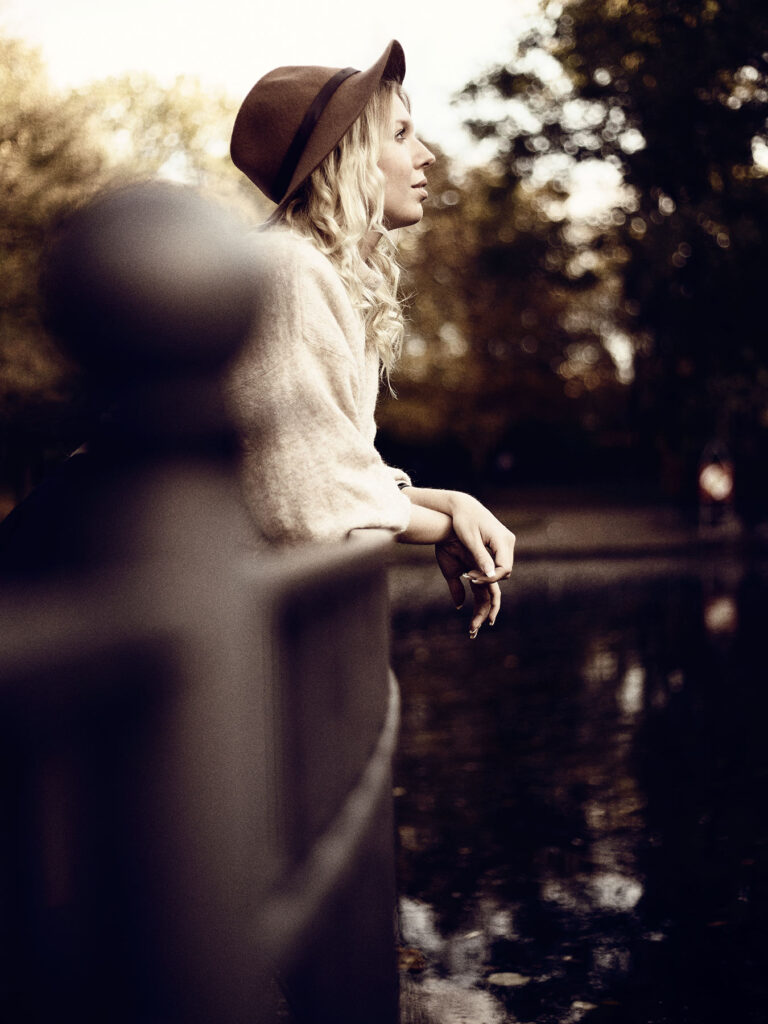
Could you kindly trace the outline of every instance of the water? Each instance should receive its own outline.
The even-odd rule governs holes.
[[[404,716],[396,779],[401,930],[404,944],[417,950],[406,986],[440,1024],[494,1024],[498,1022],[654,1024],[763,1023],[768,1017],[768,849],[766,708],[767,570],[730,563],[661,565],[639,562],[527,566],[508,587],[505,608],[495,628],[471,643],[450,613],[428,602],[417,609],[398,608],[395,618],[393,659],[403,692]]]

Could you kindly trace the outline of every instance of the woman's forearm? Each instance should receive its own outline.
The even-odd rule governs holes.
[[[509,576],[513,565],[515,536],[481,502],[464,492],[408,486],[404,490],[416,510],[446,516],[450,519],[453,533],[475,559],[476,567],[490,579],[497,581]]]
[[[458,503],[466,506],[481,505],[478,501],[466,493],[449,490],[408,486],[403,490],[414,505],[440,512],[452,517],[456,512]]]
[[[435,509],[423,506],[415,502],[412,506],[410,520],[407,529],[396,536],[397,541],[405,543],[422,544],[436,544],[445,540],[452,535],[452,520],[450,515]]]

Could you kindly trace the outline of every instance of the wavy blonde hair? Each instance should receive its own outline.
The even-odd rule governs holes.
[[[384,376],[388,379],[402,348],[404,329],[402,308],[398,295],[400,271],[394,241],[383,223],[385,179],[378,165],[383,141],[390,128],[393,96],[399,95],[407,105],[407,99],[398,82],[382,81],[359,116],[332,151],[315,170],[294,196],[276,210],[269,223],[282,222],[311,241],[335,266],[346,288],[353,306],[358,309],[364,322],[367,342],[375,346]],[[382,237],[365,259],[361,253],[361,248],[373,230]]]

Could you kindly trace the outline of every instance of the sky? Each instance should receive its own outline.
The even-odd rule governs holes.
[[[284,64],[369,67],[392,38],[398,39],[405,49],[407,70],[405,83],[411,97],[418,132],[459,160],[473,164],[473,144],[461,124],[463,114],[450,104],[451,98],[473,76],[510,57],[515,41],[534,17],[541,0],[389,0],[375,5],[353,0],[157,0],[0,0],[0,29],[41,48],[53,83],[63,89],[130,70],[147,70],[166,83],[180,74],[191,75],[240,99],[264,72]]]

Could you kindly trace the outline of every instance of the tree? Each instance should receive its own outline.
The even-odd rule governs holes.
[[[658,452],[679,493],[690,493],[699,451],[714,432],[724,435],[745,467],[766,449],[768,362],[763,336],[763,269],[767,253],[763,230],[768,192],[764,156],[768,91],[768,14],[760,0],[573,0],[562,5],[550,4],[539,32],[524,40],[511,61],[468,86],[465,96],[478,102],[490,95],[505,101],[505,116],[473,120],[475,134],[496,139],[508,188],[532,178],[544,162],[566,174],[588,159],[612,165],[620,172],[630,199],[607,209],[613,225],[583,242],[581,251],[592,261],[601,259],[607,244],[625,255],[614,264],[621,283],[612,312],[615,328],[635,342],[634,416],[639,435]],[[756,478],[744,471],[742,496]]]
[[[262,197],[234,166],[229,157],[229,139],[238,104],[224,93],[205,87],[195,78],[180,75],[171,86],[163,86],[149,74],[133,72],[103,80],[73,94],[71,100],[77,107],[92,142],[103,154],[110,181],[159,176],[190,185],[238,206],[245,216],[262,220],[271,204]]]
[[[0,236],[3,258],[3,274],[0,280],[0,417],[6,474],[17,490],[25,485],[22,478],[30,467],[29,438],[44,432],[45,409],[62,408],[71,391],[71,372],[48,339],[40,324],[37,307],[37,268],[48,228],[59,210],[82,195],[101,173],[103,158],[89,140],[82,118],[76,115],[72,101],[52,94],[39,55],[16,40],[0,39],[0,153],[0,188],[3,198],[4,216]],[[37,435],[34,446],[46,445]]]
[[[0,187],[5,215],[0,234],[4,274],[0,280],[0,423],[3,427],[0,454],[0,482],[18,498],[40,474],[47,458],[59,456],[82,441],[86,426],[77,370],[60,356],[40,322],[37,288],[40,261],[49,232],[57,219],[106,186],[157,176],[188,182],[255,217],[265,209],[228,159],[228,134],[236,109],[232,101],[182,77],[169,89],[145,75],[129,75],[95,84],[81,91],[59,94],[51,88],[40,55],[17,40],[0,38],[0,117]]]
[[[578,236],[585,224],[564,224],[560,211],[563,190],[552,184],[513,179],[501,161],[460,174],[442,157],[430,171],[431,204],[420,227],[401,240],[407,269],[405,290],[416,296],[410,310],[409,337],[400,373],[395,378],[399,399],[396,411],[384,406],[380,421],[385,432],[431,444],[430,462],[438,442],[450,442],[470,457],[479,484],[492,473],[498,481],[568,474],[579,463],[583,475],[588,452],[593,465],[601,457],[596,446],[604,422],[622,422],[625,384],[602,340],[614,328],[609,312],[618,286],[614,266],[624,250],[606,243],[596,261],[583,260]],[[589,239],[595,230],[586,225]]]

